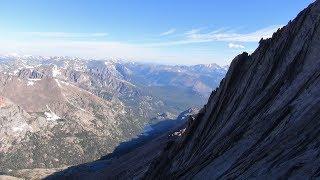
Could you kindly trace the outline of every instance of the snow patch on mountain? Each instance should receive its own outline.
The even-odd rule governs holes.
[[[56,76],[61,75],[61,73],[57,66],[55,65],[52,70],[52,77],[58,77]]]
[[[59,88],[60,87],[61,88],[62,87],[58,79],[55,79],[56,82]]]
[[[65,85],[70,85],[70,83],[63,81],[60,82]]]
[[[12,127],[12,131],[15,132],[20,132],[25,130],[29,127],[28,126],[27,124],[23,124],[19,125]]]
[[[47,120],[52,121],[56,121],[54,120],[62,119],[54,113],[52,112],[46,112],[44,113],[45,115]]]
[[[13,74],[16,75],[19,73],[20,69],[17,69],[13,71]]]
[[[40,81],[42,79],[28,79],[27,84],[27,86],[33,86],[34,85],[36,81]]]
[[[27,86],[33,86],[34,85],[34,81],[28,81],[27,84]]]
[[[44,116],[45,115],[47,120],[50,121],[54,121],[60,119],[62,119],[53,112],[51,110],[48,105],[46,106],[49,111],[50,112],[44,112]]]
[[[24,65],[24,68],[28,69],[32,69],[30,70],[34,69],[34,66]]]

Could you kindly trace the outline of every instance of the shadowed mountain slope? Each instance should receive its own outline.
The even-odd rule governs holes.
[[[316,1],[298,15],[296,19],[275,33],[271,39],[262,40],[257,50],[251,55],[244,53],[234,59],[226,76],[217,90],[212,93],[207,104],[203,110],[187,129],[185,135],[168,147],[149,169],[145,179],[159,179],[163,178],[174,179],[227,179],[240,178],[244,179],[251,178],[291,178],[320,177],[320,65],[320,1]]]

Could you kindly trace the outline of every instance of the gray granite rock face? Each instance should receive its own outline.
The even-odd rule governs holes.
[[[145,175],[145,179],[232,179],[237,178],[241,179],[256,178],[262,179],[279,178],[319,178],[320,174],[320,25],[320,1],[317,0],[284,27],[276,32],[271,39],[261,40],[260,44],[256,51],[250,55],[243,53],[234,59],[225,78],[221,83],[219,88],[212,93],[206,106],[190,124],[183,136],[167,147],[159,158],[155,160]]]

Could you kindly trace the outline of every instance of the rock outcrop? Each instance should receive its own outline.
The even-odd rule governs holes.
[[[280,29],[270,39],[262,40],[257,50],[252,54],[243,53],[234,59],[225,78],[221,83],[219,88],[212,93],[206,106],[190,124],[181,138],[168,145],[159,158],[155,160],[145,175],[145,179],[232,179],[236,178],[245,179],[260,178],[264,179],[283,178],[311,178],[320,176],[320,29],[320,1],[318,0],[299,14],[295,20],[289,22],[287,26]]]

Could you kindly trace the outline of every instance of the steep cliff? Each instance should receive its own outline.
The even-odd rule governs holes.
[[[192,121],[182,137],[173,143],[167,145],[167,150],[163,151],[161,155],[151,166],[146,174],[144,179],[199,179],[268,178],[287,178],[320,177],[320,25],[320,1],[316,1],[298,15],[296,19],[288,23],[288,25],[277,31],[271,39],[261,40],[260,44],[256,51],[250,55],[243,53],[234,59],[225,78],[221,83],[219,88],[212,93],[206,106],[196,119]]]

